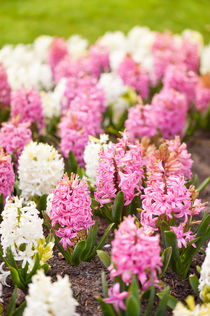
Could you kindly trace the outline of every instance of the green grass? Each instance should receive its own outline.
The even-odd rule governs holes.
[[[86,37],[92,42],[106,31],[111,30],[121,30],[126,32],[135,25],[146,25],[155,30],[159,30],[170,29],[174,32],[181,32],[184,28],[189,28],[199,30],[203,35],[207,44],[210,40],[210,0],[0,0],[0,46],[9,43],[16,43],[20,42],[25,43],[31,42],[33,39],[42,34],[56,35],[64,37],[68,37],[72,34],[80,34]]]

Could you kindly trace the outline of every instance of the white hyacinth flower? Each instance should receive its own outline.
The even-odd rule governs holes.
[[[204,261],[201,267],[200,277],[199,282],[199,290],[201,299],[204,300],[203,293],[204,295],[204,286],[209,287],[209,291],[210,289],[210,241],[206,249],[206,256]]]
[[[72,35],[67,41],[68,50],[71,56],[72,55],[73,57],[77,57],[83,54],[87,50],[88,46],[88,40],[84,38],[83,38],[79,35],[75,34],[77,35]]]
[[[18,175],[19,179],[19,187],[22,191],[22,196],[27,199],[34,196],[40,196],[51,193],[53,189],[56,185],[58,181],[62,178],[64,171],[64,162],[61,156],[54,147],[47,144],[41,143],[31,142],[27,145],[26,145],[19,159]]]
[[[205,74],[209,72],[210,72],[210,44],[206,46],[205,46],[202,51],[201,55],[200,64],[200,70],[201,74]]]
[[[50,276],[45,276],[43,271],[39,270],[37,274],[32,277],[32,282],[29,286],[29,293],[26,297],[26,301],[27,305],[24,311],[23,316],[60,316],[77,316],[76,310],[77,302],[73,297],[71,286],[68,276],[66,274],[63,279],[59,274],[56,282],[52,283]]]
[[[96,170],[98,166],[99,154],[100,151],[103,147],[105,151],[111,144],[110,142],[108,143],[109,137],[105,134],[102,135],[100,135],[100,139],[95,138],[91,136],[89,136],[89,141],[85,148],[84,154],[84,158],[86,169],[86,173],[89,180],[92,186],[93,185],[94,187],[96,180],[96,175],[97,171]],[[49,196],[49,200],[50,202],[50,198]]]
[[[123,32],[119,31],[114,31],[116,32],[106,32],[103,36],[99,38],[98,42],[101,46],[105,46],[109,51],[109,52],[120,51],[118,50],[126,52],[127,50],[127,41],[126,37]]]
[[[23,203],[23,199],[18,199],[20,198],[14,196],[12,200],[7,199],[2,215],[3,220],[0,225],[1,243],[3,251],[3,255],[6,256],[8,247],[11,247],[11,250],[16,261],[23,261],[22,267],[24,267],[27,261],[31,267],[34,263],[34,256],[38,250],[36,248],[40,239],[44,237],[43,234],[43,226],[42,228],[43,220],[39,216],[39,212],[36,208],[35,202],[30,202],[25,205]]]
[[[100,78],[98,83],[99,87],[103,89],[105,93],[106,103],[107,106],[112,104],[127,91],[128,88],[125,86],[121,78],[114,73],[103,73],[100,77]]]

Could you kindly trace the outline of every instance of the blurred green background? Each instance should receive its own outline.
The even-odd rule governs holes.
[[[33,39],[42,34],[56,35],[64,37],[68,37],[72,34],[80,34],[86,37],[92,42],[106,31],[121,30],[126,32],[135,25],[145,25],[154,30],[159,30],[170,29],[174,32],[181,32],[184,28],[189,28],[200,31],[203,35],[206,43],[210,42],[210,0],[0,0],[0,46],[9,43],[25,43],[33,41]]]

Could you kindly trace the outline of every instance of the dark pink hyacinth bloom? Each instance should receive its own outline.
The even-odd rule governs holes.
[[[67,245],[72,246],[73,244],[71,239],[77,236],[78,232],[84,229],[88,230],[94,223],[92,219],[91,204],[91,198],[89,194],[88,185],[84,179],[80,180],[79,176],[72,173],[70,180],[65,173],[62,180],[59,181],[57,187],[53,191],[53,195],[50,213],[50,217],[53,226],[58,225],[59,223],[59,228],[55,231],[57,236],[61,237],[60,243],[63,245],[64,249],[66,249]]]
[[[10,155],[4,152],[4,150],[1,146],[0,148],[0,195],[3,194],[4,200],[4,202],[7,197],[10,197],[13,190],[14,185],[15,181],[15,175],[14,173]]]
[[[32,134],[30,128],[30,123],[20,123],[16,120],[12,120],[7,122],[2,123],[2,127],[0,131],[0,146],[2,146],[10,155],[14,154],[15,158],[15,162],[17,166],[19,156],[20,156],[25,145],[27,145],[32,139]]]
[[[0,106],[3,106],[10,105],[10,98],[11,90],[10,86],[8,82],[6,70],[3,65],[4,64],[0,63]]]
[[[120,312],[119,308],[123,309],[121,310],[126,310],[126,307],[123,301],[124,299],[128,297],[128,292],[126,291],[120,292],[120,283],[115,283],[113,287],[108,289],[108,295],[109,297],[104,299],[104,303],[105,302],[109,304],[113,304],[114,308],[117,313],[121,313]]]
[[[188,104],[185,95],[173,89],[163,89],[160,93],[156,94],[152,99],[153,113],[156,123],[156,129],[160,129],[161,133],[164,138],[171,138],[178,134],[182,136],[184,135],[184,129],[186,125],[187,114],[188,108]]]
[[[11,98],[11,116],[14,120],[18,117],[20,123],[25,122],[30,122],[31,124],[36,123],[40,133],[45,126],[45,123],[43,113],[42,105],[42,101],[39,92],[31,88],[32,89],[25,90],[24,88],[20,88],[12,93]]]
[[[142,179],[144,176],[143,162],[142,151],[141,147],[139,143],[133,144],[129,141],[126,133],[124,133],[122,139],[119,139],[117,144],[113,144],[106,149],[106,152],[103,148],[99,154],[99,161],[97,171],[96,180],[96,184],[97,190],[95,193],[95,199],[102,205],[112,202],[116,196],[119,191],[123,191],[125,204],[126,205],[130,204],[132,200],[135,196],[139,194],[142,188]]]
[[[123,79],[124,84],[132,87],[139,93],[142,98],[147,98],[149,94],[149,76],[146,70],[143,69],[140,64],[139,64],[134,61],[130,55],[127,55],[120,64],[117,71],[118,75]]]
[[[130,215],[122,221],[120,225],[118,230],[115,231],[115,237],[111,244],[112,244],[112,250],[111,259],[112,263],[109,268],[110,272],[110,278],[113,280],[116,276],[121,276],[122,279],[128,286],[131,282],[133,275],[136,275],[140,283],[143,290],[147,289],[151,286],[152,282],[151,274],[156,285],[158,284],[157,270],[160,274],[162,263],[160,254],[159,235],[152,236],[152,230],[144,230],[144,228],[139,228],[135,223],[135,219]]]
[[[125,122],[125,127],[127,131],[129,136],[133,139],[137,139],[137,138],[146,136],[149,137],[153,136],[157,134],[156,122],[156,118],[154,114],[153,107],[149,105],[138,104],[138,105],[132,107],[128,109],[128,117],[126,121]]]

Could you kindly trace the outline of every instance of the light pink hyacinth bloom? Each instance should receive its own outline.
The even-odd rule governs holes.
[[[20,123],[25,122],[30,122],[31,124],[36,123],[40,132],[45,126],[44,115],[43,117],[42,101],[39,92],[31,88],[32,89],[25,90],[24,88],[20,88],[12,93],[11,98],[11,116],[14,120],[18,117]]]
[[[171,138],[178,134],[182,136],[184,135],[184,129],[186,125],[187,114],[188,108],[188,104],[185,95],[173,89],[163,89],[162,91],[154,96],[152,100],[153,113],[154,119],[156,123],[156,128],[160,130],[164,138]]]
[[[153,136],[157,134],[156,123],[156,119],[154,113],[153,108],[151,105],[147,105],[139,104],[135,106],[128,109],[128,117],[126,121],[125,122],[125,127],[127,131],[129,136],[133,139],[146,136],[149,137]]]
[[[22,151],[24,148],[24,146],[28,144],[32,138],[32,134],[30,128],[30,123],[20,123],[16,120],[12,120],[7,122],[2,123],[2,127],[0,131],[0,144],[10,155],[14,154],[15,158],[15,162],[17,166],[19,156],[21,155]]]
[[[11,89],[9,84],[8,81],[6,70],[3,65],[4,64],[0,63],[0,106],[3,106],[10,105],[10,99]]]
[[[62,117],[58,127],[58,133],[61,138],[60,148],[62,153],[64,157],[68,158],[69,151],[73,152],[80,167],[84,167],[84,149],[87,144],[89,139],[89,135],[96,136],[96,133],[101,131],[99,123],[95,120],[94,115],[91,111],[91,113],[79,111],[72,111],[70,110]]]
[[[124,197],[125,205],[130,204],[133,198],[141,192],[142,186],[142,179],[144,176],[143,161],[141,145],[137,142],[136,144],[131,144],[125,131],[122,139],[119,139],[117,144],[112,144],[106,151],[102,148],[99,154],[99,161],[97,171],[96,180],[96,184],[97,190],[95,193],[95,199],[100,202],[101,206],[108,203],[113,201],[119,191],[121,191],[124,193]]]
[[[119,308],[123,309],[121,310],[126,310],[126,307],[123,301],[128,296],[128,292],[126,291],[120,292],[120,283],[115,283],[113,287],[108,289],[108,295],[109,297],[104,299],[104,303],[105,302],[109,304],[113,304],[115,310],[119,315],[120,311]]]
[[[184,178],[172,175],[167,177],[163,174],[162,182],[159,178],[155,181],[155,176],[154,173],[147,183],[147,186],[144,190],[144,195],[142,195],[143,200],[142,202],[143,210],[141,214],[141,222],[144,227],[151,226],[154,230],[157,229],[156,223],[159,218],[164,219],[166,215],[167,219],[177,218],[181,218],[184,222],[185,225],[189,217],[198,214],[205,208],[205,204],[202,204],[200,200],[196,199],[193,202],[192,197],[192,192],[185,186],[186,182]]]
[[[178,248],[182,248],[182,244],[186,249],[187,247],[187,242],[189,242],[193,240],[196,236],[196,234],[192,234],[192,232],[191,231],[185,232],[183,230],[183,225],[182,223],[177,227],[171,226],[170,229],[176,234],[177,240]],[[196,248],[196,246],[193,242],[192,246]]]
[[[13,190],[14,185],[15,181],[15,176],[11,160],[11,156],[9,154],[5,153],[2,147],[0,147],[0,195],[3,194],[4,200],[5,201],[7,197],[10,197]]]
[[[164,88],[168,89],[171,88],[185,94],[187,98],[188,102],[196,100],[195,99],[195,91],[198,80],[198,76],[194,71],[190,70],[189,71],[187,67],[184,63],[179,65],[172,65],[168,67],[165,73],[165,75],[163,79]]]
[[[146,70],[143,69],[140,64],[139,64],[134,61],[130,55],[127,55],[120,64],[117,71],[118,75],[123,79],[124,84],[132,87],[139,93],[142,98],[147,98],[149,94],[149,76]]]
[[[150,154],[150,156],[146,165],[147,167],[147,171],[152,178],[154,174],[155,180],[162,180],[163,173],[167,177],[171,175],[182,176],[190,179],[192,174],[191,169],[193,162],[191,158],[191,154],[187,150],[187,146],[185,143],[181,143],[180,137],[176,135],[175,139],[167,140],[160,145],[158,150],[154,149]]]
[[[111,244],[112,244],[112,250],[111,259],[112,263],[109,268],[110,272],[110,277],[113,281],[114,277],[121,276],[123,281],[127,285],[131,284],[132,276],[135,275],[141,284],[143,291],[150,287],[152,282],[151,273],[155,284],[158,284],[157,270],[160,274],[162,263],[160,254],[159,235],[153,236],[151,230],[144,230],[144,228],[138,228],[133,217],[129,215],[128,217],[123,220],[120,225],[118,230],[115,231],[115,237]]]
[[[51,69],[54,75],[54,73],[55,69],[59,62],[68,55],[68,48],[66,43],[64,39],[55,37],[51,44],[49,49],[47,58],[47,62],[51,68]]]
[[[94,223],[92,219],[91,204],[91,198],[89,194],[88,185],[84,179],[80,180],[78,175],[72,173],[70,180],[66,174],[65,174],[62,180],[59,181],[57,187],[53,191],[53,195],[51,208],[50,213],[50,217],[53,226],[59,224],[59,228],[55,231],[57,236],[61,237],[60,243],[63,245],[64,249],[66,249],[67,245],[72,246],[73,244],[71,239],[77,236],[78,232],[84,229],[88,230]]]

